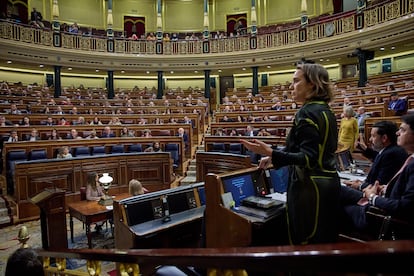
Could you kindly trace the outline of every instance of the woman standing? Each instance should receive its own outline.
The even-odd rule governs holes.
[[[335,116],[328,105],[333,98],[328,73],[324,67],[318,64],[300,64],[295,71],[292,84],[293,88],[292,95],[294,101],[304,103],[295,115],[293,126],[287,138],[285,151],[275,150],[265,143],[254,139],[252,141],[240,140],[247,149],[265,157],[261,161],[258,167],[267,168],[272,162],[275,169],[289,165],[289,182],[287,192],[287,221],[290,244],[328,243],[337,241],[338,233],[338,218],[340,183],[335,166],[335,153],[337,146],[337,125]]]
[[[354,111],[352,107],[353,106],[347,106],[344,110],[344,116],[341,121],[339,131],[339,135],[338,146],[342,149],[349,149],[352,153],[354,149],[355,148],[355,144],[358,140],[359,134],[358,124],[357,120],[354,116]]]

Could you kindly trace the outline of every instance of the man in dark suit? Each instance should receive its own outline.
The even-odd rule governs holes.
[[[188,150],[189,142],[189,138],[187,132],[186,134],[184,128],[179,128],[177,132],[177,136],[182,137],[183,137],[183,139],[185,146],[186,150]]]
[[[379,185],[378,180],[373,184],[368,185],[362,192],[354,189],[350,189],[353,193],[353,201],[347,202],[344,206],[344,210],[346,217],[352,222],[353,226],[360,230],[365,230],[368,226],[366,211],[369,206],[374,206],[381,209],[387,214],[399,219],[410,222],[414,222],[414,134],[414,114],[408,114],[401,117],[402,122],[397,133],[398,138],[397,141],[398,145],[402,147],[408,152],[409,156],[406,161],[400,169],[389,182],[387,185]],[[368,203],[364,205],[364,201]]]
[[[407,109],[407,100],[404,98],[399,98],[397,92],[392,92],[390,96],[390,100],[388,104],[388,109],[394,111],[396,116],[400,116],[406,113]]]
[[[395,123],[388,121],[381,121],[375,123],[372,128],[370,138],[369,140],[372,148],[367,148],[365,152],[375,152],[376,156],[367,177],[364,182],[358,180],[354,181],[344,181],[344,184],[346,184],[361,191],[370,184],[374,184],[376,180],[382,185],[387,184],[404,163],[408,155],[404,149],[397,145],[397,137],[396,133],[398,129]]]

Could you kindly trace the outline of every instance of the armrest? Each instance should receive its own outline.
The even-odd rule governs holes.
[[[371,228],[378,233],[378,239],[381,240],[389,239],[393,240],[402,239],[414,239],[414,223],[401,219],[393,217],[387,213],[382,209],[370,205],[366,213],[368,223]]]

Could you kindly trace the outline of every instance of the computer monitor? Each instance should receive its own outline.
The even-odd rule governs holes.
[[[353,162],[352,154],[351,153],[349,149],[347,149],[336,153],[336,157],[337,169],[339,171],[344,171],[348,169]]]
[[[171,214],[173,214],[185,211],[194,208],[198,207],[197,206],[193,191],[188,191],[184,192],[182,191],[176,193],[168,194],[167,197],[169,212]]]
[[[162,217],[162,204],[159,198],[151,199],[143,200],[137,203],[131,204],[125,204],[125,208],[128,208],[128,212],[126,212],[128,223],[130,226],[142,223],[156,219]]]
[[[256,195],[255,188],[253,181],[251,172],[247,172],[249,173],[244,173],[236,175],[228,176],[222,178],[223,187],[225,192],[231,192],[236,207],[240,206],[242,200],[247,197]]]
[[[285,166],[277,169],[271,169],[269,170],[271,182],[271,187],[273,187],[273,192],[282,193],[288,192],[287,191],[287,187],[289,179],[289,166]]]

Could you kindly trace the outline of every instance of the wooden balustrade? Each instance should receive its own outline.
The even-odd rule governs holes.
[[[111,249],[99,249],[95,250],[83,249],[71,249],[63,251],[50,251],[38,250],[39,254],[46,260],[50,258],[68,258],[116,262],[118,274],[124,271],[129,264],[147,265],[154,268],[160,265],[171,265],[179,267],[194,267],[205,270],[214,268],[222,271],[228,269],[245,269],[249,272],[256,273],[273,273],[273,275],[284,275],[285,272],[311,273],[326,275],[349,275],[353,273],[361,274],[402,275],[410,275],[414,273],[414,269],[409,260],[414,252],[414,241],[372,241],[364,243],[344,243],[309,245],[287,246],[248,247],[240,248],[197,248],[169,249],[131,249],[127,250]],[[50,266],[45,269],[51,272],[59,272],[56,268]],[[61,274],[71,272],[63,267]]]

